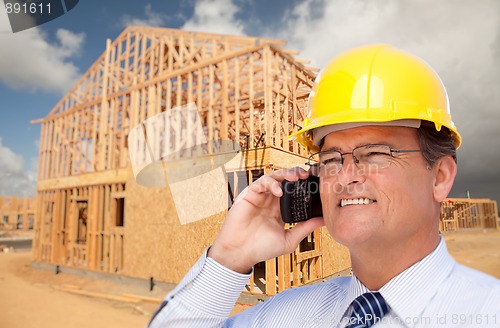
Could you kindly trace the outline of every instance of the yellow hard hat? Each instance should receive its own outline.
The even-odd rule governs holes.
[[[318,137],[318,131],[332,125],[349,127],[372,124],[410,126],[419,127],[421,120],[433,122],[437,131],[443,126],[449,129],[457,147],[461,144],[461,138],[451,118],[447,94],[444,86],[439,77],[429,65],[419,58],[390,45],[380,44],[365,46],[348,51],[333,59],[318,75],[309,97],[307,117],[303,120],[303,128],[289,136],[289,139],[295,139],[310,151],[316,151],[323,136]]]

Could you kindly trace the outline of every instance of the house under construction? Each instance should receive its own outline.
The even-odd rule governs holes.
[[[33,229],[35,218],[35,198],[6,196],[0,196],[0,230],[28,230]]]
[[[33,122],[41,123],[41,129],[34,250],[34,259],[38,262],[141,278],[177,283],[214,239],[223,221],[224,212],[187,224],[181,224],[173,200],[173,191],[168,187],[145,187],[137,184],[129,156],[128,135],[132,130],[154,116],[195,103],[206,140],[230,140],[240,147],[240,164],[227,170],[227,181],[234,187],[231,196],[236,196],[239,189],[235,186],[249,183],[272,170],[303,165],[308,154],[295,142],[285,140],[286,136],[300,129],[305,113],[307,100],[317,69],[305,66],[305,62],[295,57],[296,52],[283,49],[284,41],[250,37],[197,33],[165,28],[128,27],[113,41],[107,40],[106,50],[45,118]],[[247,287],[248,292],[270,294],[325,277],[349,268],[350,262],[346,249],[335,243],[324,229],[318,229],[305,239],[294,253],[257,264]]]
[[[452,231],[468,229],[498,229],[499,227],[497,202],[493,200],[489,199],[452,198],[441,201],[441,212],[440,231]]]

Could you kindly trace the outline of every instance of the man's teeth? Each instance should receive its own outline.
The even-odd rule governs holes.
[[[340,206],[343,207],[347,205],[365,205],[373,203],[374,201],[367,198],[357,198],[353,199],[342,199],[340,203]]]

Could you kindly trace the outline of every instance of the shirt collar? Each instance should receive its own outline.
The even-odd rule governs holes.
[[[343,317],[347,315],[346,313],[351,303],[359,296],[365,293],[369,292],[369,289],[360,282],[357,277],[353,274],[352,278],[347,288],[346,294],[340,306],[339,311],[340,315],[336,324],[338,324]]]
[[[407,323],[414,318],[418,318],[423,312],[430,300],[436,293],[439,287],[449,275],[453,269],[455,262],[448,252],[443,238],[441,237],[438,245],[434,251],[421,260],[392,279],[379,290],[382,295],[391,308],[391,311]]]
[[[455,262],[449,254],[444,239],[440,236],[440,241],[436,249],[420,261],[416,263],[392,279],[379,290],[389,306],[392,313],[402,319],[406,324],[409,320],[420,316],[431,298],[435,295],[439,287],[452,270],[455,264]],[[346,296],[341,304],[340,313],[345,314],[354,299],[370,290],[359,281],[354,274],[347,289]]]

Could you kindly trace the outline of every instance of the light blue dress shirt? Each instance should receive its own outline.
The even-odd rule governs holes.
[[[322,283],[294,288],[284,291],[238,315],[227,318],[242,290],[249,279],[249,275],[240,274],[228,269],[207,257],[205,253],[177,287],[167,295],[164,302],[150,324],[150,328],[171,327],[273,327],[344,327],[348,320],[346,315],[353,300],[360,295],[369,291],[355,276],[335,278]],[[390,307],[390,311],[375,327],[500,327],[500,280],[480,272],[458,264],[448,253],[444,240],[441,238],[439,245],[433,252],[420,261],[396,276],[379,290]]]

